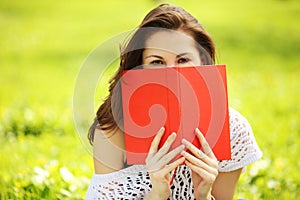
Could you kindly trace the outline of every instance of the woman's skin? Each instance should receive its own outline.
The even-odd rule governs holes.
[[[183,139],[181,145],[169,152],[170,147],[176,138],[176,133],[172,133],[161,148],[157,149],[164,132],[163,126],[153,140],[146,160],[146,167],[149,173],[152,186],[152,189],[145,199],[167,199],[170,194],[170,172],[184,162],[192,171],[192,179],[194,187],[194,195],[197,200],[210,199],[212,194],[216,199],[229,200],[233,199],[234,191],[242,169],[226,173],[222,172],[218,173],[218,162],[216,158],[200,130],[195,127],[195,134],[202,146],[202,150],[198,149],[189,142]],[[200,53],[197,49],[197,43],[188,35],[180,31],[167,31],[160,31],[153,34],[146,40],[146,47],[143,53],[143,68],[166,67],[172,67],[197,66],[202,64]],[[118,129],[113,136],[107,139],[104,135],[112,133],[102,133],[97,128],[94,140],[94,157],[95,173],[101,174],[115,172],[124,168],[125,152],[124,135],[122,131]],[[178,154],[182,154],[180,158],[171,162]],[[189,154],[186,150],[189,150]]]
[[[144,68],[165,67],[171,67],[178,66],[176,67],[193,66],[197,66],[201,65],[201,61],[198,49],[197,51],[195,40],[182,32],[178,31],[173,31],[168,30],[164,31],[160,31],[150,36],[146,41],[146,48],[143,52],[143,64]]]

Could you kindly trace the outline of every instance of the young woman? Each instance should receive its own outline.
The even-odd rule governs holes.
[[[163,127],[158,131],[152,142],[146,161],[146,165],[137,165],[127,166],[124,139],[122,128],[122,109],[121,98],[111,101],[114,91],[120,96],[120,89],[118,83],[124,71],[136,68],[149,68],[160,67],[209,65],[214,63],[215,57],[215,49],[212,39],[195,18],[179,7],[164,4],[157,7],[148,13],[121,53],[120,66],[116,74],[110,82],[110,94],[99,108],[94,123],[89,130],[89,138],[94,148],[94,159],[95,173],[91,181],[87,194],[87,199],[195,199],[199,200],[214,199],[228,200],[233,198],[236,185],[244,167],[258,160],[262,155],[253,135],[250,125],[244,117],[236,111],[230,108],[229,113],[230,118],[231,160],[218,161],[199,129],[195,128],[195,133],[203,148],[200,150],[184,139],[178,147],[171,151],[169,149],[176,137],[176,133],[171,134],[161,148],[157,148],[165,131]],[[171,176],[176,169],[174,180],[170,182]],[[182,154],[180,158],[173,160],[178,154]]]

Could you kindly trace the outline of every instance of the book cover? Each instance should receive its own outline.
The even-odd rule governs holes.
[[[202,148],[195,134],[195,128],[199,128],[207,140],[218,160],[227,160],[231,158],[228,105],[228,101],[226,75],[226,65],[207,65],[205,66],[158,68],[130,70],[126,70],[121,79],[123,114],[127,164],[144,164],[152,141],[158,130],[163,126],[165,127],[165,133],[159,146],[161,147],[169,135],[173,132],[177,132],[177,137],[170,150],[175,148],[181,144],[182,138],[185,138],[199,148]]]

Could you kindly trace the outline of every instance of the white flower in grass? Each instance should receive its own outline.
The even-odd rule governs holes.
[[[34,117],[35,113],[31,110],[32,109],[26,108],[24,112],[24,117],[26,121],[32,121]]]
[[[67,197],[71,197],[72,195],[70,192],[64,189],[61,189],[60,192],[61,194]]]
[[[264,159],[257,161],[254,165],[250,170],[249,175],[250,173],[250,176],[254,177],[261,171],[263,171],[267,169],[271,164],[271,160],[269,159]]]
[[[271,179],[267,181],[267,187],[271,189],[279,189],[280,187],[280,182],[276,181],[278,180]]]
[[[63,168],[60,168],[60,173],[64,181],[68,183],[72,183],[75,179],[74,175],[65,167],[61,167]]]
[[[49,167],[54,167],[58,166],[59,163],[58,160],[50,160],[49,163]]]
[[[41,184],[45,182],[49,176],[49,172],[48,171],[43,169],[39,167],[34,167],[34,170],[35,174],[32,178],[32,182],[39,184]]]

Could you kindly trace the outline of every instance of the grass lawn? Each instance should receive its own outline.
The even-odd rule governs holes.
[[[14,1],[2,0],[0,4],[0,115],[0,155],[0,199],[83,199],[93,170],[92,155],[85,139],[78,137],[86,133],[76,129],[73,118],[73,93],[79,71],[90,52],[113,36],[135,28],[147,12],[160,2],[152,0],[102,1]],[[258,143],[264,154],[263,159],[248,167],[246,172],[241,176],[235,198],[260,199],[295,199],[299,196],[300,186],[300,176],[298,172],[300,165],[298,159],[300,140],[300,80],[299,58],[300,48],[300,9],[299,2],[295,0],[283,1],[278,0],[228,1],[215,0],[202,2],[194,0],[186,1],[171,1],[171,3],[182,6],[194,15],[212,36],[216,43],[218,62],[227,64],[228,68],[229,105],[240,111],[250,121]],[[96,108],[105,94],[105,82],[112,72],[111,70],[104,74],[93,99]],[[94,116],[88,116],[87,121],[91,121]],[[86,125],[80,128],[86,131]]]

